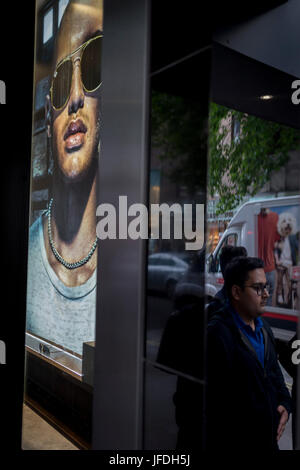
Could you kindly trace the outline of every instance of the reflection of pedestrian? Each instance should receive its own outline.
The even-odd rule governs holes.
[[[277,230],[277,225],[279,217],[277,213],[272,211],[267,208],[262,208],[258,217],[258,256],[263,260],[264,264],[264,268],[266,275],[267,281],[270,287],[269,293],[269,297],[267,301],[267,305],[272,305],[272,300],[273,294],[275,287],[275,276],[276,270],[274,252],[274,248],[275,242],[279,240],[280,236]]]
[[[292,390],[292,411],[293,415],[292,426],[292,432],[293,448],[295,448],[296,440],[296,411],[297,389],[297,374],[298,366],[292,362],[292,355],[295,350],[291,347],[296,339],[297,341],[297,333],[287,342],[276,338],[276,343],[278,355],[279,360],[281,364],[292,378],[293,379]]]
[[[167,372],[177,374],[176,390],[173,397],[173,402],[175,406],[175,418],[178,429],[176,448],[178,450],[197,450],[201,449],[203,438],[203,384],[198,379],[202,380],[204,372],[203,367],[204,363],[204,359],[202,355],[203,349],[203,345],[202,341],[203,337],[204,319],[203,311],[204,307],[204,298],[198,300],[194,299],[194,303],[189,303],[173,313],[168,320],[162,336],[157,357],[157,363],[168,368]]]
[[[242,246],[236,246],[226,245],[221,249],[220,260],[220,268],[224,279],[225,269],[229,262],[233,260],[235,257],[242,256],[247,256],[247,250]],[[224,285],[220,291],[218,291],[214,298],[208,305],[206,309],[208,321],[212,317],[215,312],[219,310],[227,299],[227,295],[225,285]]]
[[[96,179],[100,140],[100,102],[101,82],[100,65],[102,33],[102,21],[101,0],[91,0],[88,7],[84,0],[72,0],[68,5],[63,16],[56,43],[51,89],[46,101],[46,123],[47,135],[54,162],[53,178],[51,192],[52,196],[48,212],[36,220],[30,229],[28,263],[27,328],[30,332],[82,355],[82,342],[94,340],[95,319],[97,246],[96,229]]]
[[[207,413],[207,449],[220,450],[278,450],[277,442],[283,433],[291,407],[291,400],[277,360],[274,337],[270,328],[261,317],[268,295],[266,288],[266,278],[262,260],[255,258],[239,257],[230,262],[225,271],[225,284],[229,300],[215,315],[208,326],[207,341]]]

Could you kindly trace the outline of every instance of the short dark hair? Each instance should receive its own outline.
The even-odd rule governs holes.
[[[226,267],[224,275],[225,287],[229,296],[231,296],[231,289],[233,285],[237,285],[242,288],[243,288],[248,278],[248,273],[256,269],[264,269],[264,262],[260,258],[252,257],[245,257],[243,256],[234,258]]]
[[[224,276],[225,269],[227,265],[233,258],[238,257],[242,257],[242,256],[246,257],[248,253],[247,252],[246,248],[242,246],[236,246],[226,245],[222,248],[220,256],[220,268],[223,275]]]

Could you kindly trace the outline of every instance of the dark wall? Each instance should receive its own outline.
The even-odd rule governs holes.
[[[224,23],[214,35],[214,40],[234,50],[266,64],[296,77],[300,77],[299,45],[300,39],[299,19],[300,15],[300,2],[297,0],[290,0],[267,12],[233,26],[227,26]]]
[[[0,106],[1,150],[1,182],[0,186],[1,216],[1,266],[3,274],[1,278],[1,308],[0,339],[6,343],[6,365],[0,365],[0,450],[13,452],[20,449],[24,370],[24,335],[25,325],[28,213],[30,166],[32,99],[33,58],[34,46],[34,2],[2,2],[1,7],[1,20],[12,29],[1,28],[1,66],[0,79],[6,83],[6,104]]]

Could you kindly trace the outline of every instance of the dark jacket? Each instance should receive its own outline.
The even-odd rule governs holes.
[[[294,417],[296,414],[297,388],[297,375],[298,365],[292,363],[292,355],[295,350],[292,347],[294,341],[298,339],[296,333],[288,342],[278,339],[276,341],[276,349],[278,353],[278,359],[281,364],[292,378],[293,379],[292,392],[291,396],[292,398],[292,411]],[[296,419],[293,419],[292,424],[292,430],[293,448],[295,448],[296,440]]]
[[[227,293],[224,285],[221,290],[218,291],[214,297],[206,306],[206,310],[207,322],[209,322],[215,314],[217,312],[223,307],[227,300]]]
[[[276,438],[279,419],[278,406],[283,405],[290,414],[291,408],[291,400],[282,375],[277,359],[274,337],[270,328],[262,318],[264,324],[263,331],[265,347],[265,363],[263,368],[257,357],[255,352],[250,343],[237,327],[228,308],[224,305],[209,322],[207,334],[207,369],[206,422],[207,438],[206,445],[208,449],[239,450],[265,450],[269,451],[278,449]]]
[[[160,364],[168,368],[168,372],[172,372],[177,375],[176,391],[173,397],[173,401],[175,406],[175,418],[178,430],[176,449],[182,451],[201,450],[203,439],[203,389],[204,387],[202,383],[204,371],[204,347],[203,343],[204,331],[204,317],[203,313],[204,303],[204,299],[199,299],[197,303],[188,305],[173,313],[168,320],[162,336],[157,357],[157,368]]]

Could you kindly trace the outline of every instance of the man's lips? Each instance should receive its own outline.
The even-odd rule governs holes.
[[[66,144],[65,146],[67,151],[74,151],[80,148],[83,144],[84,140],[84,136],[87,131],[87,129],[85,125],[82,120],[79,119],[75,121],[72,121],[69,125],[65,134],[64,135],[64,140]]]
[[[64,136],[64,140],[67,140],[68,137],[75,134],[79,133],[83,133],[83,134],[87,132],[87,129],[85,125],[82,120],[78,119],[79,120],[73,121],[70,123]]]

